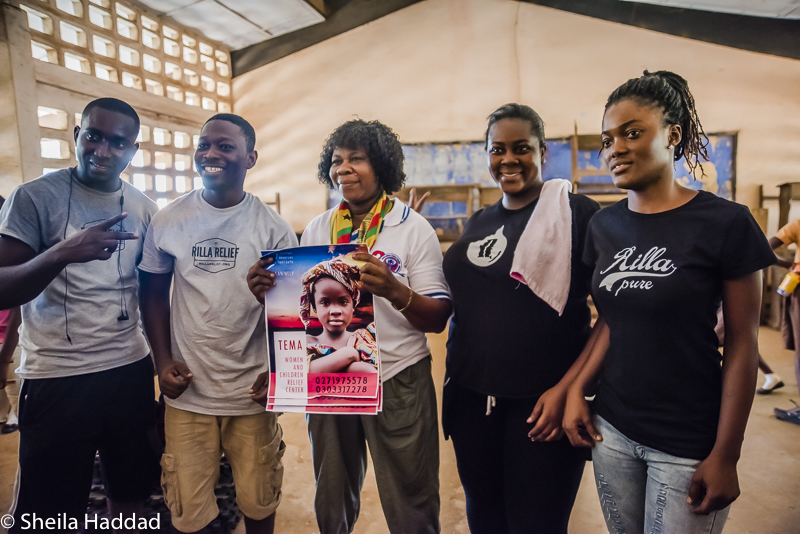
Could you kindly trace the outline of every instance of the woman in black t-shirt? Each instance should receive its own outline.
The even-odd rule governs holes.
[[[626,199],[600,212],[590,223],[583,262],[593,267],[592,295],[607,327],[569,390],[563,425],[573,445],[594,446],[593,460],[598,492],[609,532],[719,533],[723,528],[731,502],[739,496],[737,464],[757,377],[757,333],[761,293],[761,269],[775,262],[775,256],[747,208],[703,191],[689,190],[674,179],[674,163],[684,157],[690,171],[699,170],[707,142],[686,81],[672,72],[646,73],[621,85],[608,99],[603,120],[602,154],[616,186],[628,190]],[[720,301],[728,331],[723,359],[714,329]],[[594,419],[584,398],[596,388]]]
[[[543,188],[541,169],[546,149],[542,119],[529,107],[510,103],[491,114],[486,134],[490,173],[503,191],[502,200],[472,215],[461,236],[445,255],[444,272],[452,294],[454,309],[447,349],[447,373],[443,403],[444,436],[452,437],[460,477],[466,493],[468,525],[473,533],[501,534],[523,532],[566,534],[569,517],[586,461],[582,451],[571,446],[563,435],[561,423],[567,386],[585,360],[579,356],[590,336],[590,313],[587,303],[591,270],[580,262],[588,222],[600,206],[586,197],[568,194],[571,244],[562,244],[564,254],[571,253],[570,285],[562,315],[509,274],[520,237],[537,205]]]

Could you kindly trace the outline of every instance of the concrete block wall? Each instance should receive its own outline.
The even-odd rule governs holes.
[[[191,159],[195,140],[204,121],[216,112],[231,112],[232,106],[230,55],[227,48],[181,26],[134,1],[98,0],[17,0],[3,4],[3,24],[0,33],[0,68],[6,63],[11,76],[1,79],[0,140],[8,140],[0,150],[0,162],[6,163],[0,176],[0,194],[7,196],[16,184],[37,178],[43,171],[75,164],[73,132],[84,106],[96,97],[113,96],[131,104],[139,113],[143,126],[140,136],[141,152],[123,176],[162,205],[197,185]]]

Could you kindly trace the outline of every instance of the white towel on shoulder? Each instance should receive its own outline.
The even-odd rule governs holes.
[[[515,249],[510,276],[525,284],[537,295],[561,315],[566,305],[570,287],[572,240],[572,219],[568,194],[571,189],[570,181],[562,179],[553,179],[544,183],[537,203]]]

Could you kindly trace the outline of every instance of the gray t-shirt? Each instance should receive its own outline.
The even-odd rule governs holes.
[[[249,398],[248,393],[258,374],[268,369],[264,312],[247,287],[246,274],[264,250],[275,250],[297,245],[297,239],[289,224],[272,209],[250,193],[237,206],[218,210],[203,199],[201,190],[195,190],[163,208],[154,216],[146,239],[143,259],[139,267],[142,271],[160,274],[175,272],[171,306],[171,347],[173,359],[185,363],[194,376],[187,390],[178,399],[165,399],[170,406],[191,412],[221,416],[259,414],[264,409]]]
[[[20,332],[21,360],[17,373],[24,379],[51,378],[87,374],[120,367],[139,360],[148,354],[149,349],[139,323],[138,280],[136,267],[141,259],[145,233],[157,206],[141,192],[124,182],[119,190],[107,194],[87,187],[71,176],[72,169],[68,168],[47,174],[16,188],[0,212],[0,234],[15,238],[27,244],[38,254],[80,231],[126,211],[129,216],[120,223],[125,231],[139,233],[140,239],[125,241],[109,260],[69,265],[32,301],[22,306],[23,321]],[[126,308],[129,319],[117,320]]]

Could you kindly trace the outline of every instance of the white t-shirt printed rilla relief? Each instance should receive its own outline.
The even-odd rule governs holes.
[[[247,288],[246,274],[264,250],[277,250],[298,245],[296,237],[289,224],[272,209],[250,193],[237,206],[219,210],[202,199],[202,190],[195,190],[161,209],[153,218],[139,269],[152,273],[174,273],[171,309],[172,358],[185,363],[194,376],[188,389],[178,399],[165,399],[170,406],[195,413],[224,416],[261,413],[264,409],[250,399],[248,393],[258,374],[268,369],[266,338],[263,310]]]
[[[371,251],[374,256],[382,260],[401,283],[412,288],[418,294],[434,298],[450,299],[449,289],[445,281],[442,269],[442,253],[438,239],[431,225],[420,215],[395,198],[393,207],[384,220],[384,226]],[[404,369],[428,356],[430,351],[425,334],[412,326],[402,314],[394,309],[388,300],[375,296],[374,307],[381,361],[382,382],[387,381]],[[330,230],[330,219],[336,207],[314,218],[305,229],[301,239],[301,245],[331,245]]]

